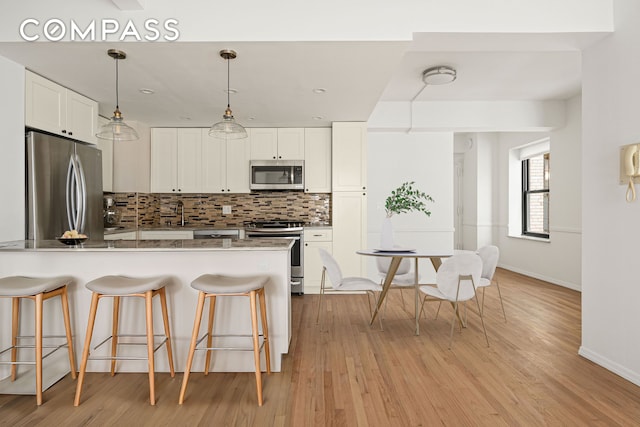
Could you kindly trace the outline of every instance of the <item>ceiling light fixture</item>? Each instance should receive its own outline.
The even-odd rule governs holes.
[[[454,68],[447,66],[437,66],[426,69],[422,74],[422,79],[425,85],[440,85],[452,83],[456,79],[457,75],[456,71]]]
[[[228,99],[227,107],[223,116],[223,120],[213,125],[209,131],[209,135],[217,138],[226,139],[236,139],[247,138],[247,132],[243,126],[235,122],[230,106],[230,100],[229,100],[231,91],[229,87],[229,67],[230,60],[236,58],[237,56],[236,52],[232,50],[221,50],[218,54],[227,61],[227,101]]]
[[[119,82],[118,65],[118,61],[126,58],[126,52],[115,49],[109,49],[107,53],[109,56],[115,60],[116,68],[115,78],[116,96],[116,108],[113,116],[108,123],[104,124],[96,135],[98,138],[116,141],[130,141],[139,139],[137,132],[131,127],[124,122],[119,107],[119,95],[118,88]]]

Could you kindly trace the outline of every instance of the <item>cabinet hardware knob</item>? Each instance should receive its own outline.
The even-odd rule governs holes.
[[[73,135],[73,132],[69,131],[68,133],[69,135]]]
[[[66,134],[67,132],[67,131],[63,129],[61,132]]]
[[[275,155],[274,157],[273,155],[273,159],[276,159]]]

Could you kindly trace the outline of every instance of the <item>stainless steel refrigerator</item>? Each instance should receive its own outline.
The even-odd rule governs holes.
[[[90,240],[103,240],[104,236],[102,205],[102,168],[101,151],[94,146],[68,139],[34,131],[27,131],[26,139],[26,239],[35,240],[48,240],[58,238],[67,230],[75,230],[88,236]]]

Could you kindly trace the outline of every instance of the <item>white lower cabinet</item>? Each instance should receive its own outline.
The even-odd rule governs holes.
[[[117,233],[109,234],[105,234],[104,236],[104,240],[137,240],[137,232],[135,231],[128,231],[126,232]]]
[[[193,239],[193,230],[139,230],[139,240],[188,240]]]
[[[366,277],[366,257],[357,254],[356,251],[367,248],[366,221],[367,198],[365,192],[333,192],[332,206],[333,254],[345,277],[352,276]]]
[[[322,271],[323,265],[319,255],[318,249],[321,248],[331,254],[333,253],[332,232],[331,228],[317,228],[306,228],[304,231],[304,294],[316,294],[320,293]],[[327,278],[327,287],[331,286],[329,279]]]

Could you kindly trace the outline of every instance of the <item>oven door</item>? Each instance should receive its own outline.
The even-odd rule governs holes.
[[[292,293],[303,294],[303,282],[302,280],[304,276],[303,267],[304,263],[303,246],[303,237],[302,232],[278,232],[274,230],[270,230],[266,232],[256,231],[246,231],[246,237],[251,238],[289,239],[293,239],[294,243],[291,249],[291,273]]]

